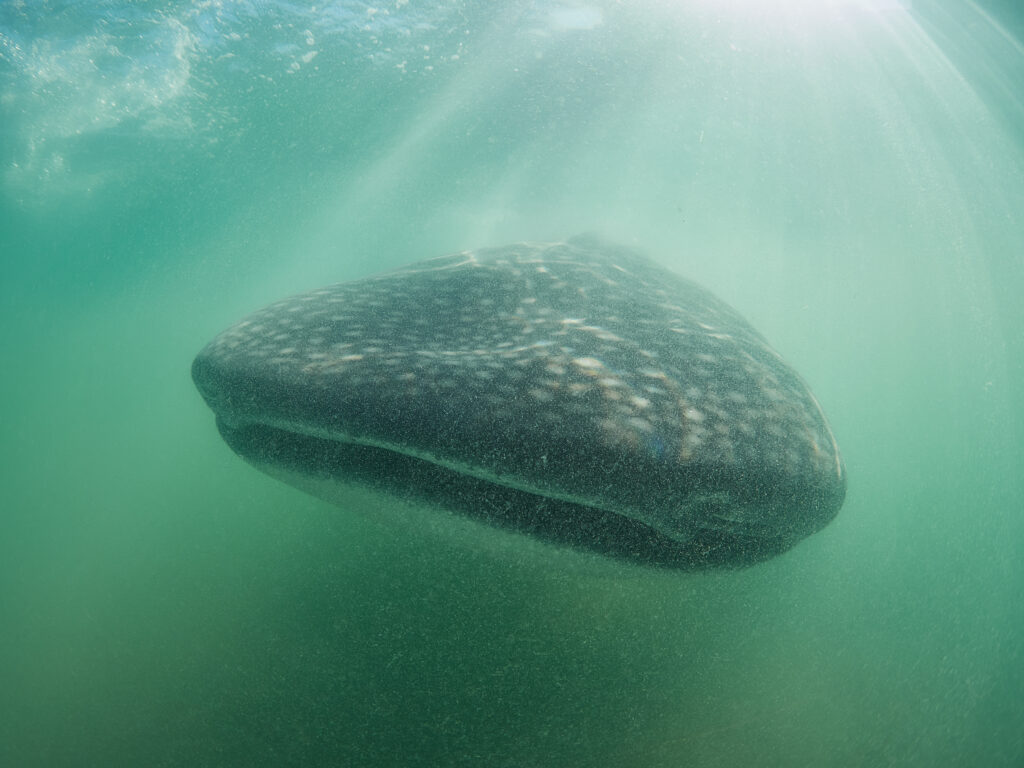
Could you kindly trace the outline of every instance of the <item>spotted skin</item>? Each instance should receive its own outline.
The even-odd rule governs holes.
[[[784,551],[834,518],[845,496],[846,475],[837,445],[819,405],[805,383],[743,318],[707,291],[627,249],[593,239],[577,238],[561,243],[524,243],[425,260],[398,270],[293,296],[262,309],[215,337],[192,364],[195,384],[216,414],[221,433],[234,449],[263,470],[286,465],[297,473],[371,485],[438,503],[466,514],[555,541],[644,563],[690,569],[751,564]]]

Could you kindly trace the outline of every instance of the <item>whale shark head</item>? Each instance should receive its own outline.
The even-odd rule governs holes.
[[[845,498],[846,474],[832,430],[808,386],[746,321],[711,293],[631,251],[592,239],[578,238],[562,243],[524,243],[425,260],[391,272],[315,290],[271,304],[221,333],[195,357],[192,375],[229,447],[260,469],[282,477],[367,486],[440,505],[477,519],[558,543],[643,563],[689,569],[750,565],[781,553],[831,521]]]

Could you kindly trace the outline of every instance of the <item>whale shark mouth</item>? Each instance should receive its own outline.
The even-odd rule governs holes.
[[[411,501],[448,509],[477,521],[552,543],[645,565],[685,570],[743,566],[769,559],[792,546],[791,536],[746,535],[723,528],[701,530],[685,541],[679,541],[638,520],[594,506],[532,492],[471,475],[414,456],[384,448],[314,436],[257,423],[233,427],[219,418],[216,425],[227,444],[254,467],[328,501],[335,501],[332,485],[358,485]]]

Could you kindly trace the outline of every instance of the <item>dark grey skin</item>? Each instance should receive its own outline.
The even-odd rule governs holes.
[[[750,565],[779,554],[829,523],[845,500],[846,474],[834,435],[808,386],[746,321],[712,294],[632,251],[590,238],[576,238],[564,243],[525,243],[425,260],[394,271],[305,293],[271,305],[218,335],[193,361],[194,383],[217,416],[218,429],[232,449],[256,466],[278,476],[359,484],[446,507],[474,518],[555,542],[644,564],[692,570]]]

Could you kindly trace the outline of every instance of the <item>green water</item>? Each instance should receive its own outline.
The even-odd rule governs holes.
[[[1014,5],[926,2],[639,2],[633,3],[327,3],[311,8],[271,3],[5,3],[0,8],[0,766],[12,766],[813,766],[1024,766],[1024,396],[1024,50]],[[836,521],[782,557],[745,571],[693,575],[650,571],[567,552],[355,491],[345,509],[324,504],[249,468],[222,443],[188,373],[192,356],[217,332],[246,313],[287,294],[463,248],[569,236],[591,230],[647,250],[737,307],[810,382],[832,422],[850,472],[849,498]]]

